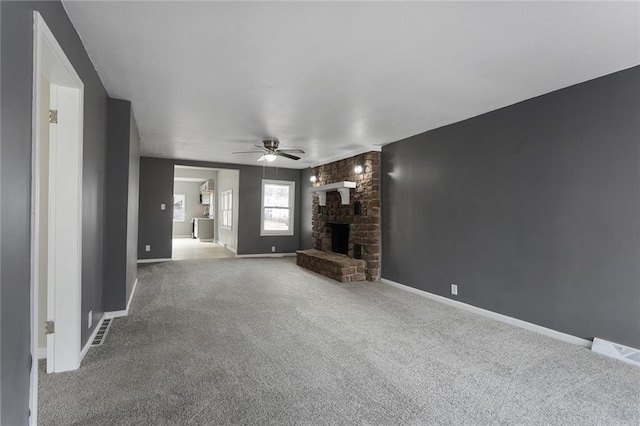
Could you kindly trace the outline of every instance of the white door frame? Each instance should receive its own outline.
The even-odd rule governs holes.
[[[58,372],[79,369],[81,358],[81,289],[82,245],[82,182],[84,85],[52,33],[39,13],[34,10],[32,133],[31,252],[31,348],[32,360],[30,394],[31,424],[37,424],[38,364],[37,349],[39,322],[47,320],[55,320],[55,334],[47,336],[48,371]],[[46,77],[54,87],[59,114],[49,151],[49,205],[47,218],[39,217],[40,199],[40,172],[38,166],[41,153],[40,128],[40,102],[41,76]],[[48,291],[47,318],[38,318],[38,295],[39,235],[42,221],[48,221]]]

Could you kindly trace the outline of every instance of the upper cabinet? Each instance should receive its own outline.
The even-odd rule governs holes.
[[[200,189],[200,193],[203,194],[209,194],[213,192],[214,190],[214,181],[215,180],[211,179],[201,185]]]

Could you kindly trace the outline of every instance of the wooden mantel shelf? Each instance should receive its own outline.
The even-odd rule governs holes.
[[[326,206],[326,192],[333,191],[339,191],[341,198],[341,205],[349,205],[350,201],[350,194],[349,189],[356,188],[356,183],[349,181],[343,181],[339,182],[310,188],[310,192],[317,192],[319,199],[319,206]]]

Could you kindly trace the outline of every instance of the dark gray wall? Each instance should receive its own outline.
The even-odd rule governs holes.
[[[271,253],[271,247],[276,246],[275,253],[293,253],[299,249],[300,225],[300,170],[279,168],[277,170],[272,167],[245,166],[240,169],[238,221],[238,254],[250,254]],[[296,190],[295,201],[294,236],[260,236],[260,220],[262,185],[262,179],[272,179],[294,181]]]
[[[181,165],[239,170],[238,243],[237,254],[252,254],[271,253],[271,247],[276,246],[276,253],[293,253],[299,248],[300,222],[300,170],[268,167],[263,169],[263,167],[194,161],[140,157],[140,213],[138,241],[138,259],[147,259],[170,258],[172,245],[172,213],[174,165]],[[263,178],[296,181],[295,212],[295,228],[293,236],[260,236],[261,183]],[[159,210],[162,203],[167,205],[166,211]],[[151,252],[145,252],[145,245],[151,245]]]
[[[30,232],[31,121],[33,34],[33,9],[40,12],[84,83],[85,92],[84,107],[83,212],[82,318],[86,318],[91,309],[96,317],[102,315],[103,243],[103,224],[107,95],[96,72],[60,2],[4,2],[0,3],[1,19],[1,97],[0,112],[2,124],[0,156],[1,242],[0,279],[1,379],[1,425],[27,425],[28,415],[30,353]],[[92,330],[82,325],[82,343],[86,342]]]
[[[588,339],[596,336],[640,348],[640,150],[640,67],[636,67],[384,146],[382,160],[382,277],[420,289]],[[450,296],[450,283],[459,285],[459,297]]]
[[[173,164],[170,160],[159,159],[146,157],[140,157],[139,215],[138,236],[138,259],[147,259],[171,258],[172,230],[172,213],[174,173]],[[151,251],[145,252],[145,245],[150,245]],[[160,204],[165,204],[166,210],[160,210]]]
[[[105,245],[104,255],[105,259],[103,297],[104,311],[115,311],[124,310],[137,275],[137,247],[138,203],[139,136],[129,101],[109,99],[108,108],[108,124],[107,179],[109,183],[106,188]]]
[[[300,197],[301,209],[300,213],[301,217],[301,222],[300,249],[312,249],[312,220],[313,212],[312,210],[313,206],[312,199],[313,201],[312,193],[308,190],[313,186],[309,179],[312,175],[312,168],[308,168],[301,170],[301,182]]]

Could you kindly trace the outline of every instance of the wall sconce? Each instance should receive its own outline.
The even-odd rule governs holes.
[[[310,181],[311,183],[315,183],[317,180],[317,176],[315,175],[311,175],[310,177]]]
[[[363,170],[363,166],[359,164],[357,164],[354,168],[354,172],[357,174],[362,174]]]

